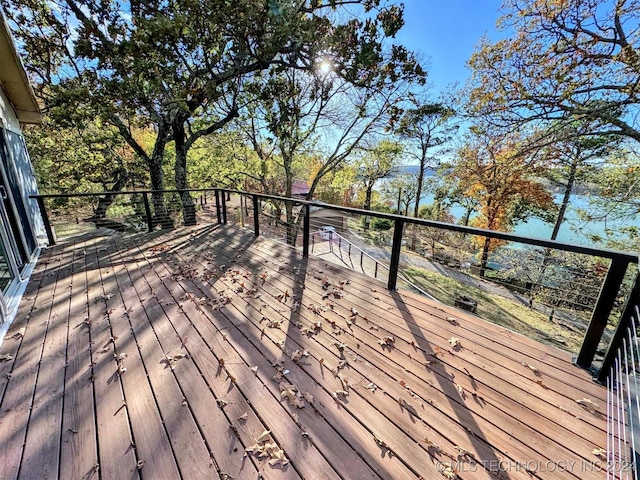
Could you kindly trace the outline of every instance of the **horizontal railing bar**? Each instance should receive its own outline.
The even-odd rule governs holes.
[[[307,205],[332,210],[345,212],[357,215],[370,216],[392,220],[399,220],[405,223],[437,228],[455,232],[487,237],[546,248],[551,248],[576,253],[612,259],[624,260],[628,262],[638,262],[639,258],[637,254],[626,252],[579,245],[544,239],[518,235],[486,229],[442,222],[381,212],[372,211],[323,203],[307,200],[284,197],[260,193],[256,193],[239,190],[222,188],[208,188],[204,189],[156,190],[142,190],[115,192],[69,194],[52,194],[32,195],[28,196],[35,199],[44,198],[85,197],[107,195],[154,193],[172,193],[206,191],[216,191],[216,190],[244,195],[255,195],[259,198],[285,202],[290,201],[299,205]]]
[[[212,192],[222,189],[214,188],[190,188],[188,189],[155,190],[140,190],[122,191],[112,192],[84,193],[62,194],[37,194],[29,195],[29,198],[42,198],[46,199],[51,198],[86,197],[91,197],[109,195],[125,195],[149,193],[170,193],[193,192]]]
[[[639,257],[637,254],[608,249],[603,249],[566,243],[557,241],[517,235],[510,233],[460,225],[393,214],[366,210],[323,203],[307,200],[290,198],[259,193],[255,193],[258,197],[280,201],[290,201],[302,205],[307,204],[321,208],[352,213],[357,215],[370,216],[392,220],[401,220],[407,223],[415,224],[423,226],[439,228],[456,232],[488,237],[547,248],[552,248],[571,252],[612,259],[614,258],[628,260],[629,262],[638,261]],[[220,190],[233,193],[246,194],[244,191],[220,188]]]

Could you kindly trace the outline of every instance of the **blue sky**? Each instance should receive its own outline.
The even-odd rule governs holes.
[[[411,50],[422,55],[427,60],[426,65],[429,76],[429,82],[434,88],[433,93],[436,94],[445,89],[449,84],[457,81],[463,83],[470,74],[465,65],[482,35],[486,34],[491,38],[497,38],[496,21],[500,15],[501,0],[402,0],[405,6],[405,25],[396,37],[396,42],[404,45]]]

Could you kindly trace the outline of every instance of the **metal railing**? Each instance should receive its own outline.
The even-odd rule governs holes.
[[[640,383],[638,379],[640,372],[640,343],[637,332],[640,328],[640,288],[637,280],[632,291],[635,301],[629,303],[620,321],[608,352],[598,376],[599,381],[605,381],[607,386],[607,478],[638,478],[638,462],[640,454]]]
[[[136,221],[151,231],[158,227],[179,224],[179,207],[158,209],[159,198],[184,199],[184,194],[201,193],[200,201],[196,203],[198,222],[232,223],[252,226],[255,236],[265,235],[280,239],[291,245],[301,245],[302,255],[308,257],[319,224],[312,225],[311,209],[322,209],[327,212],[335,212],[338,216],[384,220],[389,223],[391,236],[385,240],[390,243],[385,268],[388,289],[395,290],[401,275],[401,259],[415,261],[415,253],[410,259],[406,244],[409,239],[406,231],[409,226],[412,243],[417,229],[431,229],[436,232],[446,232],[459,238],[469,237],[521,244],[527,252],[536,251],[543,256],[543,266],[552,252],[593,257],[609,262],[595,278],[599,283],[597,291],[591,295],[593,307],[575,363],[584,368],[591,368],[614,308],[619,308],[624,291],[623,282],[631,276],[637,281],[637,273],[628,267],[638,265],[638,255],[630,253],[528,237],[466,226],[372,211],[264,194],[227,189],[208,188],[184,190],[108,192],[97,194],[75,194],[35,195],[42,214],[49,242],[55,244],[55,238],[49,218],[47,202],[69,201],[86,197],[97,199],[108,195],[120,199],[127,197]],[[618,347],[620,340],[615,334],[604,362],[605,367],[613,349]],[[381,261],[360,247],[362,258],[366,255],[373,259],[375,265],[382,265]],[[608,366],[599,378],[603,382],[607,374]],[[375,271],[374,276],[378,277],[379,272]],[[202,216],[204,209],[208,215]],[[554,285],[546,285],[549,290]]]

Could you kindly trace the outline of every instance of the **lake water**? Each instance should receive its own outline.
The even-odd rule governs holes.
[[[626,221],[611,222],[595,221],[584,223],[578,217],[576,209],[589,210],[589,198],[585,196],[572,195],[570,204],[565,215],[565,220],[561,226],[556,240],[564,242],[595,246],[603,246],[594,244],[589,235],[598,235],[604,238],[606,228],[615,232],[622,226],[640,226],[640,216],[636,215]],[[514,233],[524,236],[546,239],[550,238],[553,229],[553,225],[536,218],[532,218],[527,221],[519,224],[514,228]],[[451,207],[451,213],[458,221],[465,213],[463,207]],[[433,196],[428,196],[423,200],[422,205],[430,204],[433,200]],[[562,194],[555,194],[555,202],[559,205],[562,199]],[[580,226],[579,231],[571,227]]]

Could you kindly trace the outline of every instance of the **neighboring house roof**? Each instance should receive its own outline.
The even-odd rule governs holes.
[[[307,183],[307,182],[299,180],[300,181],[294,181],[292,185],[292,195],[306,195],[309,193],[309,189],[310,189]]]
[[[0,66],[0,85],[11,103],[18,119],[22,123],[40,123],[42,116],[33,90],[29,82],[25,69],[19,56],[4,13],[0,9]]]

